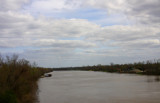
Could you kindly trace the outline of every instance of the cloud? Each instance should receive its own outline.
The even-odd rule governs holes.
[[[107,0],[86,0],[88,6],[89,5],[93,7],[105,9],[110,13],[116,13],[120,12],[125,13],[128,17],[129,18],[137,23],[143,24],[147,24],[151,25],[151,24],[156,26],[159,25],[160,21],[160,17],[159,13],[160,9],[160,1],[158,0],[143,0],[143,2],[142,2],[138,0],[111,0],[113,1]],[[83,4],[85,4],[86,6],[86,3]]]
[[[75,12],[81,12],[77,10],[85,9],[89,9],[90,8],[99,10],[104,11],[106,11],[106,20],[105,18],[101,18],[101,20],[96,20],[93,22],[98,23],[105,24],[100,21],[102,21],[107,22],[117,20],[116,15],[115,17],[116,14],[120,15],[118,19],[123,20],[124,23],[126,21],[122,19],[125,19],[129,23],[139,24],[148,25],[159,26],[160,17],[159,12],[160,8],[160,4],[159,0],[143,0],[143,2],[141,2],[138,0],[111,0],[77,0],[59,0],[58,2],[55,0],[34,0],[28,5],[24,6],[25,11],[28,12],[32,13],[34,15],[40,15],[52,16],[56,18],[57,16],[55,15],[61,15],[57,17],[60,18],[67,18],[68,16],[69,15],[65,14],[66,12],[70,14],[70,15],[74,15]],[[107,17],[109,16],[114,17],[110,20],[108,20]],[[78,18],[76,15],[74,17]],[[119,23],[119,21],[118,21],[115,23]],[[124,17],[122,18],[120,19],[120,17]],[[86,14],[85,14],[86,16],[88,15]],[[86,17],[85,17],[83,18],[88,18]],[[122,23],[120,24],[125,24],[123,23]]]
[[[34,45],[37,46],[62,46],[64,47],[69,45],[69,47],[91,47],[96,45],[94,43],[86,42],[82,40],[63,40],[63,38],[71,38],[69,37],[75,38],[82,37],[89,33],[90,31],[90,29],[95,29],[100,26],[91,23],[86,20],[77,19],[65,20],[50,20],[42,18],[36,19],[31,16],[32,15],[26,14],[20,14],[16,12],[12,12],[11,11],[7,12],[0,12],[1,23],[0,28],[0,34],[1,32],[0,39],[1,39],[0,44],[1,47],[11,47],[30,46]]]
[[[90,22],[86,20],[78,19],[69,19],[71,20],[63,19],[59,20],[53,19],[48,19],[42,18],[36,19],[30,15],[28,14],[25,15],[14,12],[2,12],[0,17],[2,21],[1,26],[1,39],[3,36],[3,41],[9,42],[6,40],[10,40],[11,43],[13,39],[13,42],[14,43],[12,43],[8,45],[19,44],[14,46],[22,46],[23,43],[18,43],[14,42],[15,41],[19,41],[22,42],[24,41],[22,40],[27,38],[28,44],[31,44],[30,45],[35,42],[43,42],[38,44],[49,45],[53,43],[59,43],[63,45],[69,43],[69,40],[62,40],[60,39],[67,38],[80,38],[82,37],[89,42],[91,42],[101,40],[100,42],[112,41],[115,42],[120,41],[118,42],[127,41],[134,41],[138,39],[146,39],[151,38],[156,39],[159,35],[160,30],[158,28],[152,27],[132,26],[112,26],[100,27],[100,26]],[[73,43],[73,41],[78,43],[81,44],[83,40],[78,40],[76,41],[72,40]],[[21,40],[19,39],[24,38]],[[12,38],[15,37],[14,39]],[[24,43],[25,45],[25,40]],[[62,42],[65,41],[64,43]]]
[[[17,10],[21,8],[23,4],[25,4],[29,2],[31,0],[0,0],[0,11],[4,11]]]
[[[123,61],[131,61],[135,60],[151,58],[157,58],[159,55],[158,51],[160,51],[160,41],[159,18],[159,13],[157,12],[159,9],[159,1],[155,0],[145,0],[145,2],[138,2],[138,0],[133,1],[129,0],[112,0],[114,1],[106,0],[60,0],[57,5],[54,0],[37,0],[30,2],[29,7],[39,10],[50,11],[54,10],[59,12],[65,9],[70,10],[74,10],[82,8],[90,7],[102,9],[107,12],[116,15],[117,12],[124,14],[124,22],[126,17],[131,18],[126,20],[132,20],[137,22],[132,24],[118,24],[114,23],[114,25],[101,26],[86,19],[75,19],[77,18],[67,19],[63,18],[59,19],[49,18],[43,15],[36,17],[30,12],[21,12],[22,5],[29,2],[26,0],[23,1],[19,0],[13,0],[13,4],[9,4],[9,1],[3,1],[3,7],[1,2],[0,5],[0,49],[2,53],[13,53],[13,51],[17,53],[22,57],[26,58],[32,61],[36,61],[43,66],[61,66],[92,65],[102,63],[110,63],[111,61],[115,61],[118,63],[122,63],[121,58],[127,59]],[[116,21],[118,17],[112,19],[111,15],[111,19],[105,22]],[[44,4],[43,8],[40,7]],[[10,8],[7,7],[11,5]],[[118,14],[118,16],[122,16]],[[117,21],[120,22],[121,20]]]
[[[152,27],[136,26],[131,26],[129,25],[125,26],[119,25],[117,26],[110,26],[102,27],[90,35],[91,36],[87,38],[87,39],[95,41],[97,40],[100,41],[105,41],[103,42],[107,41],[112,40],[112,42],[119,41],[121,42],[126,41],[136,41],[138,39],[144,39],[155,38],[159,37],[159,32],[160,32],[158,28]]]
[[[78,8],[79,8],[79,7],[81,4],[82,0],[76,1],[78,0],[59,0],[57,3],[57,0],[36,0],[32,1],[28,6],[27,4],[26,9],[28,9],[41,12],[41,13],[48,12],[60,12],[66,10],[64,11],[68,10],[72,10]]]

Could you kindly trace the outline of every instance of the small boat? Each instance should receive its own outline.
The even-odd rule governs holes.
[[[51,74],[44,74],[44,77],[51,77],[53,75]]]

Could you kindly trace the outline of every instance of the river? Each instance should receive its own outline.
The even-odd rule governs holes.
[[[38,95],[40,103],[160,103],[160,85],[159,78],[155,76],[144,76],[132,74],[127,74],[107,73],[103,72],[83,71],[56,71],[52,72],[52,77],[49,77],[40,79],[38,83],[39,87],[39,93]]]

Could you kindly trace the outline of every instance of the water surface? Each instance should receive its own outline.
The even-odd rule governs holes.
[[[160,82],[157,81],[159,78],[155,76],[143,76],[131,74],[126,74],[106,73],[102,72],[82,71],[55,71],[51,73],[53,76],[48,78],[44,78],[40,79],[39,84],[39,99],[40,103],[160,103]]]

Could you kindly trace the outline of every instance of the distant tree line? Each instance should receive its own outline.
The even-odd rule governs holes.
[[[79,70],[92,71],[96,71],[111,72],[126,73],[136,73],[150,75],[160,75],[160,58],[159,60],[155,60],[143,62],[132,63],[126,64],[116,64],[112,63],[109,65],[99,65],[101,64],[94,66],[88,66],[78,67],[74,67],[58,68],[54,68],[54,71],[59,70],[57,71],[64,70]]]

